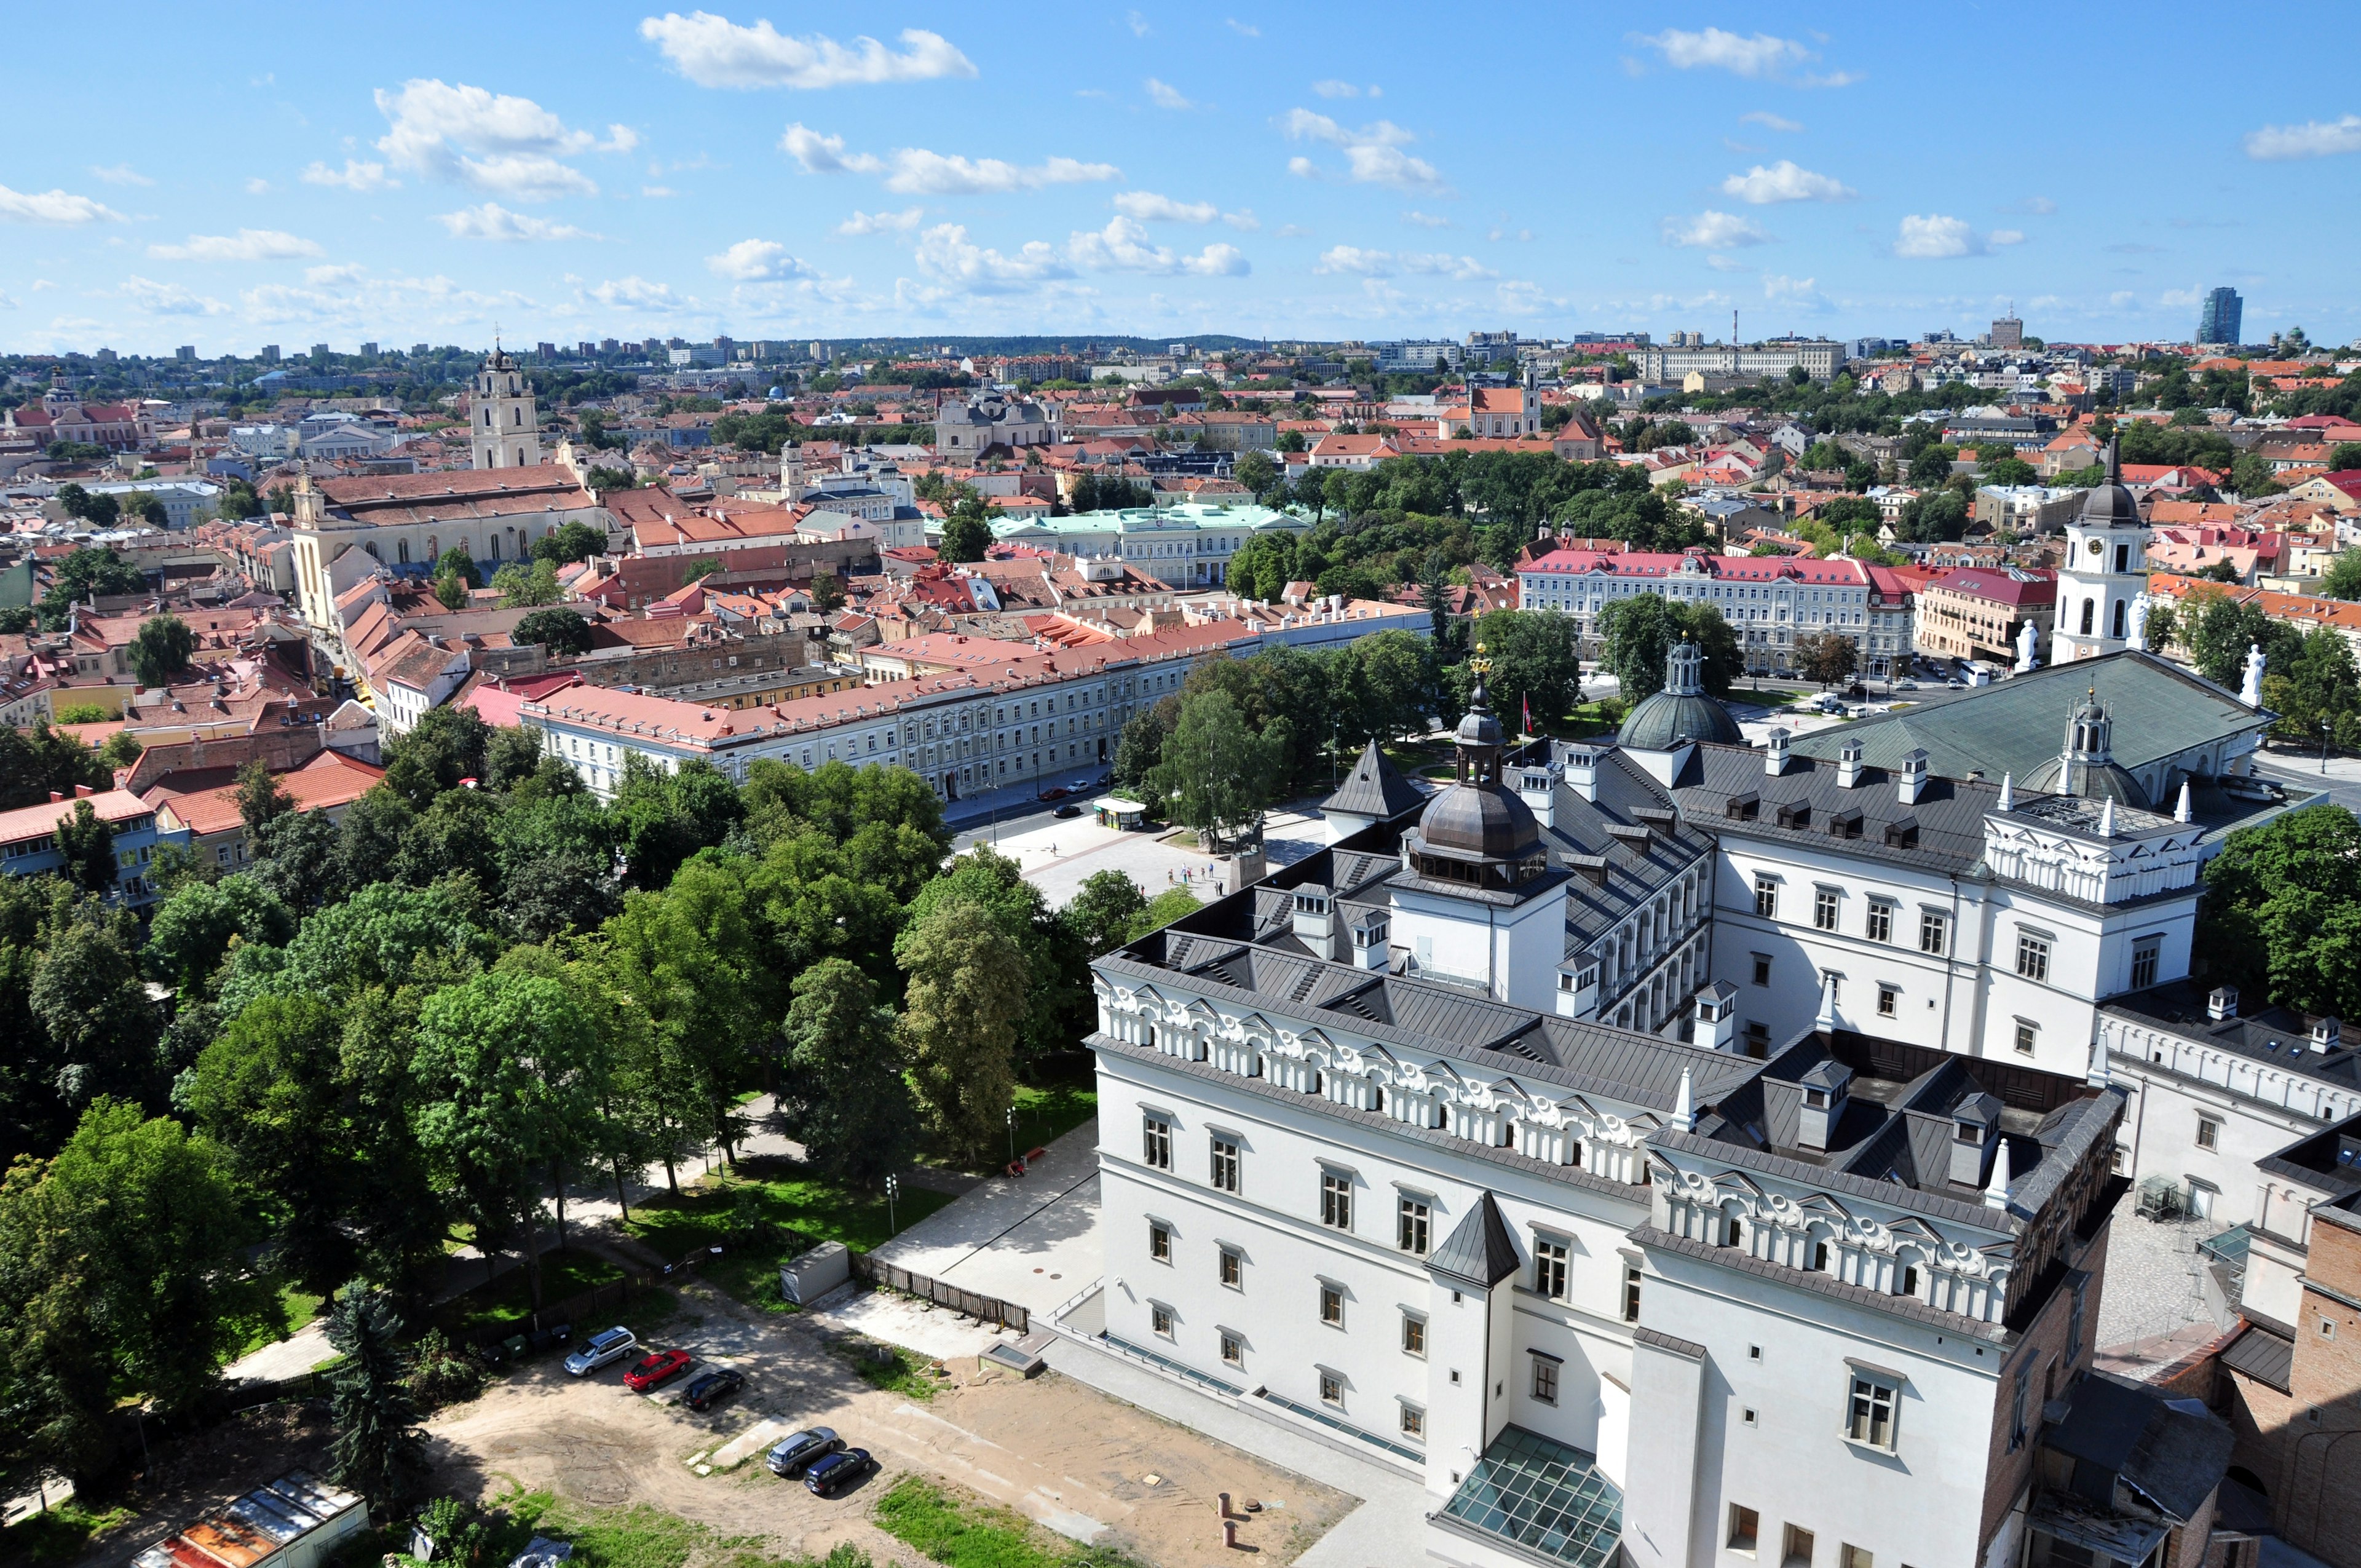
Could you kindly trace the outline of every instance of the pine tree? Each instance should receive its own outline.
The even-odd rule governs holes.
[[[387,1293],[356,1280],[339,1295],[326,1330],[329,1342],[346,1359],[330,1374],[334,1416],[338,1433],[333,1449],[335,1480],[364,1497],[372,1520],[380,1524],[399,1516],[403,1506],[417,1496],[428,1468],[418,1415],[401,1384],[410,1360],[396,1343],[402,1325]]]

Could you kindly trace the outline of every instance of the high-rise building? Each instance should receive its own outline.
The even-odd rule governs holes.
[[[359,353],[361,356],[373,358],[378,356],[379,347],[379,344],[373,341],[365,341],[359,346]]]
[[[2195,336],[2196,343],[2235,345],[2241,341],[2243,300],[2235,289],[2224,286],[2210,290],[2202,303]]]
[[[262,362],[275,364],[280,360],[280,346],[275,344],[268,344],[261,347],[258,357]]]
[[[1990,333],[1992,345],[1996,348],[2015,349],[2023,345],[2023,322],[2012,315],[1993,320]]]
[[[184,362],[193,361],[196,357],[196,352],[193,345],[179,345],[175,351],[175,356],[178,361]]]

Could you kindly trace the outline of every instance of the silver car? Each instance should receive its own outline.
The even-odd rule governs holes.
[[[631,1331],[618,1325],[594,1335],[578,1350],[567,1357],[565,1363],[566,1370],[573,1376],[583,1376],[620,1361],[637,1348],[638,1342]]]

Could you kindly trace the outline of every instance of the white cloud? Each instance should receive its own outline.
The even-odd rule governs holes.
[[[668,285],[645,280],[634,275],[620,280],[606,280],[583,291],[586,297],[608,308],[631,308],[651,313],[670,313],[683,308],[684,302]]]
[[[1413,210],[1401,214],[1402,221],[1412,225],[1431,229],[1437,229],[1451,226],[1451,220],[1445,217],[1427,214]]]
[[[2048,215],[2056,213],[2059,207],[2054,201],[2044,196],[2031,196],[2017,203],[2020,210],[2034,215]]]
[[[1444,181],[1433,165],[1401,149],[1417,139],[1413,134],[1384,119],[1356,129],[1346,129],[1333,118],[1300,107],[1290,111],[1280,126],[1290,140],[1312,140],[1342,148],[1348,162],[1348,178],[1356,182],[1379,184],[1400,190],[1444,192]],[[1290,159],[1290,171],[1310,178],[1319,178],[1318,166],[1307,159]]]
[[[533,101],[464,84],[455,86],[434,79],[412,79],[397,93],[379,89],[375,101],[391,124],[388,135],[374,144],[394,168],[526,201],[598,193],[596,183],[560,159],[591,151],[625,152],[637,146],[638,136],[624,126],[609,126],[609,139],[603,144],[589,131],[570,127]]]
[[[1311,237],[1314,231],[1307,226],[1291,224],[1282,225],[1274,232],[1274,236],[1279,238]]]
[[[2165,307],[2190,307],[2199,303],[2202,296],[2199,289],[2191,288],[2186,290],[2166,291],[2159,295],[2159,304]]]
[[[1184,273],[1201,276],[1245,276],[1251,270],[1247,259],[1234,247],[1224,243],[1211,244],[1194,257],[1153,244],[1147,229],[1132,218],[1119,214],[1112,218],[1102,231],[1078,232],[1071,235],[1067,253],[1076,265],[1088,269],[1163,274]]]
[[[673,188],[661,185],[650,184],[642,186],[640,193],[643,198],[655,199],[668,199],[675,196],[679,193]]]
[[[1146,90],[1157,106],[1170,110],[1187,110],[1194,107],[1192,102],[1174,87],[1154,77],[1148,77],[1145,82]]]
[[[1765,243],[1772,237],[1750,219],[1709,209],[1693,217],[1667,217],[1661,223],[1664,243],[1677,247],[1723,249]]]
[[[1083,162],[1066,157],[1052,157],[1040,165],[1021,166],[994,159],[972,159],[961,155],[942,155],[926,149],[902,148],[893,153],[893,171],[884,187],[898,193],[938,195],[1008,192],[1053,185],[1108,181],[1121,177],[1119,169],[1110,164]]]
[[[300,178],[305,183],[323,186],[339,187],[357,192],[367,192],[399,186],[399,181],[390,179],[385,164],[372,160],[347,159],[342,170],[335,170],[324,162],[315,160],[305,169]]]
[[[2308,122],[2300,126],[2268,126],[2245,137],[2243,146],[2248,158],[2259,160],[2286,160],[2361,152],[2361,115],[2346,115],[2333,122]]]
[[[1411,273],[1448,277],[1459,280],[1472,280],[1499,277],[1497,272],[1483,266],[1472,257],[1452,255],[1448,253],[1402,253],[1397,258],[1402,270]]]
[[[1380,277],[1390,275],[1392,258],[1389,252],[1338,244],[1323,253],[1314,266],[1314,272],[1327,274],[1347,274],[1369,277]]]
[[[1740,116],[1741,123],[1760,125],[1775,131],[1789,133],[1800,133],[1806,128],[1800,124],[1767,111],[1754,111]]]
[[[739,281],[778,281],[801,279],[816,279],[821,275],[776,242],[749,238],[733,244],[721,253],[707,258],[707,268],[719,276]]]
[[[1637,37],[1633,41],[1656,49],[1675,69],[1709,68],[1726,70],[1742,77],[1757,78],[1773,75],[1790,64],[1801,64],[1816,57],[1796,41],[1759,33],[1750,38],[1709,27],[1697,33],[1670,28],[1660,35]]]
[[[1801,201],[1835,202],[1851,199],[1858,193],[1835,179],[1803,169],[1791,160],[1783,159],[1768,167],[1758,165],[1743,175],[1732,175],[1722,181],[1722,192],[1756,205]]]
[[[1716,253],[1708,255],[1704,261],[1709,269],[1723,272],[1752,272],[1757,269],[1750,264],[1740,261],[1729,256]]]
[[[229,308],[220,302],[195,293],[178,285],[159,282],[135,274],[127,278],[117,292],[150,313],[170,315],[220,315]]]
[[[1183,203],[1164,195],[1143,191],[1118,192],[1112,200],[1115,209],[1126,216],[1144,221],[1169,221],[1201,225],[1210,223],[1221,215],[1216,204],[1209,202]]]
[[[154,180],[137,172],[127,162],[105,167],[92,166],[88,171],[95,178],[111,184],[146,187],[155,185]]]
[[[1127,12],[1127,23],[1136,37],[1147,37],[1151,30],[1150,23],[1142,13],[1135,9]]]
[[[2003,230],[1988,235],[1979,234],[1962,219],[1940,214],[1912,215],[1902,217],[1893,252],[1899,258],[1919,259],[1940,259],[1986,254],[1992,247],[2020,244],[2025,236],[2017,231]]]
[[[14,310],[20,307],[20,302],[14,297],[4,293],[0,293],[0,309]]]
[[[123,221],[123,215],[91,198],[55,189],[46,192],[20,192],[0,184],[0,221],[67,225],[75,225],[102,221]]]
[[[1335,79],[1330,79],[1313,82],[1312,91],[1323,98],[1338,99],[1356,98],[1361,95],[1361,89],[1354,83]]]
[[[1816,280],[1811,278],[1796,279],[1782,275],[1765,275],[1763,280],[1765,297],[1770,300],[1814,310],[1827,309],[1830,302],[1816,289]]]
[[[245,190],[248,194],[258,195],[270,193],[274,188],[268,180],[260,177],[251,177],[245,183]]]
[[[935,32],[914,28],[899,33],[899,53],[871,37],[856,36],[848,47],[821,34],[800,38],[779,34],[767,19],[745,27],[701,10],[684,16],[675,13],[643,19],[639,30],[681,74],[703,87],[747,89],[772,88],[823,89],[841,85],[976,77],[978,68],[960,50]]]
[[[837,226],[835,233],[846,237],[858,237],[890,232],[906,233],[915,228],[923,218],[925,208],[913,206],[899,212],[883,212],[873,214],[856,210],[849,219]]]
[[[797,122],[790,125],[781,137],[779,148],[794,157],[806,172],[819,173],[852,172],[872,173],[883,171],[884,161],[870,154],[846,155],[844,138],[840,135],[823,135]]]
[[[1322,254],[1314,267],[1314,272],[1382,279],[1399,273],[1444,277],[1461,281],[1497,278],[1498,274],[1469,257],[1443,253],[1393,252],[1339,244]]]
[[[280,231],[242,228],[234,236],[192,236],[180,245],[150,244],[148,254],[159,259],[236,262],[283,260],[323,255],[323,250],[318,243]]]
[[[978,293],[1008,292],[1022,285],[1073,276],[1071,269],[1051,246],[1040,241],[1027,242],[1014,257],[971,243],[964,225],[944,224],[924,232],[914,255],[919,269],[937,280]]]
[[[359,280],[366,272],[366,269],[357,264],[329,264],[306,269],[304,276],[307,281],[316,285],[354,282]]]
[[[1225,26],[1241,36],[1252,38],[1260,38],[1261,33],[1258,27],[1232,18],[1225,18]]]
[[[454,237],[507,242],[593,239],[602,237],[570,225],[522,215],[489,202],[436,217]]]

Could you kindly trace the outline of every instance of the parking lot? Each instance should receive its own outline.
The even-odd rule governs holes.
[[[427,1424],[440,1484],[489,1497],[511,1484],[598,1508],[651,1504],[733,1535],[766,1537],[774,1551],[822,1556],[838,1542],[854,1542],[880,1563],[921,1561],[867,1520],[871,1503],[903,1475],[917,1472],[970,1489],[1073,1539],[1118,1547],[1153,1564],[1199,1563],[1220,1555],[1216,1493],[1265,1503],[1240,1534],[1267,1561],[1291,1562],[1352,1505],[1351,1499],[1049,1371],[1029,1381],[983,1376],[972,1360],[945,1362],[949,1374],[925,1400],[871,1387],[853,1372],[842,1332],[821,1314],[763,1317],[692,1284],[675,1315],[641,1333],[644,1345],[689,1349],[699,1366],[735,1365],[748,1376],[738,1399],[703,1417],[679,1404],[692,1372],[645,1396],[630,1393],[621,1382],[631,1359],[583,1378],[568,1377],[555,1354],[534,1361]],[[775,1432],[825,1423],[880,1459],[882,1471],[829,1501],[767,1473],[759,1455]]]

